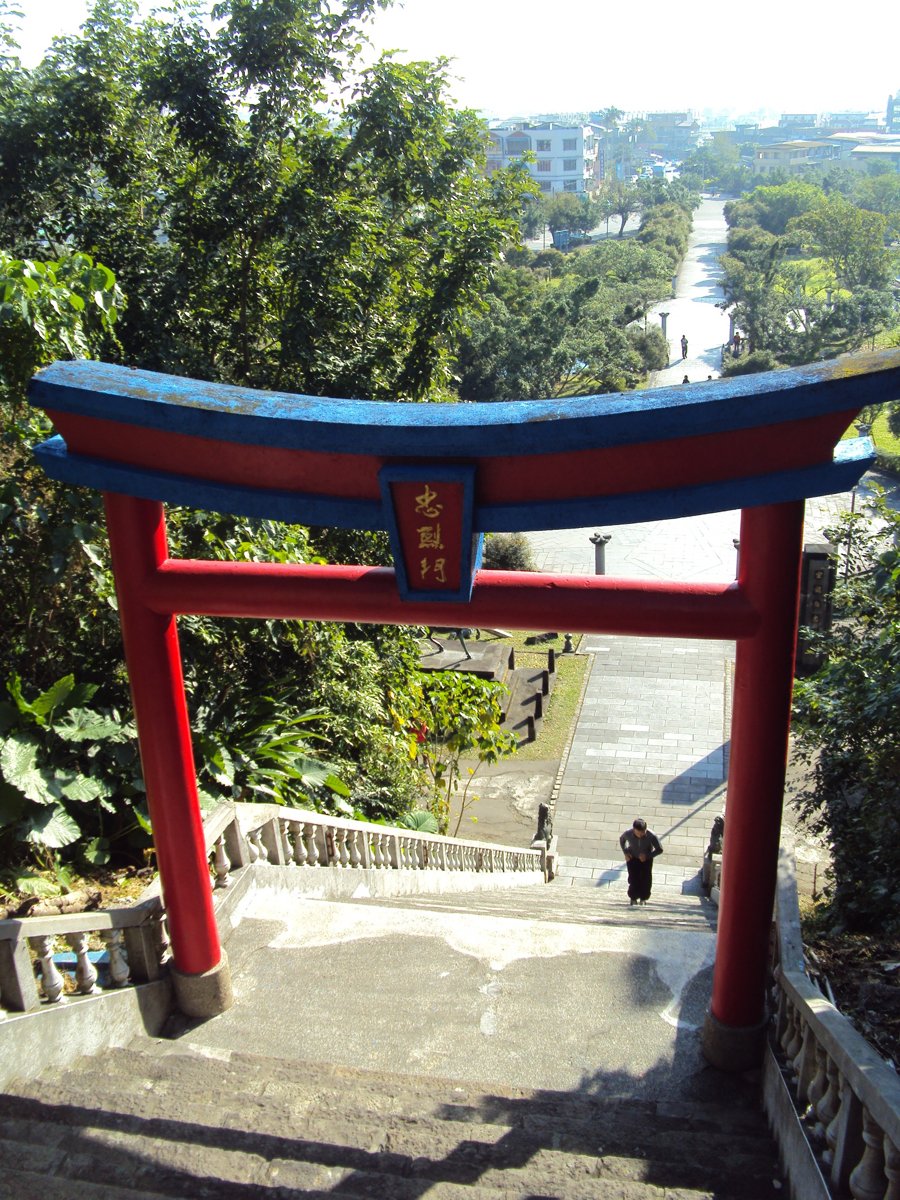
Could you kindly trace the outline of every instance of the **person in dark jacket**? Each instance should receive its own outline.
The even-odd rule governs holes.
[[[645,905],[650,896],[652,887],[652,863],[654,858],[664,851],[656,834],[647,828],[647,822],[641,818],[637,818],[630,829],[626,830],[619,839],[621,848],[625,856],[628,874],[628,894],[631,905]]]

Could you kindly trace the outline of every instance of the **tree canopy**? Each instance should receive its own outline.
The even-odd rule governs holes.
[[[0,413],[2,420],[0,507],[0,681],[8,698],[0,703],[0,861],[62,851],[95,862],[147,840],[147,819],[98,496],[56,485],[34,467],[29,450],[47,428],[24,402],[24,384],[36,368],[58,356],[91,355],[149,369],[315,394],[434,400],[448,396],[457,333],[479,305],[532,187],[520,169],[484,175],[484,127],[472,112],[454,110],[445,96],[446,64],[402,63],[386,57],[351,79],[349,71],[365,18],[380,0],[223,0],[208,22],[203,4],[178,0],[164,13],[141,19],[135,0],[96,0],[79,34],[58,40],[34,71],[18,64],[10,11],[0,8],[0,288]],[[410,705],[398,702],[417,659],[416,630],[301,622],[244,622],[183,618],[179,624],[201,793],[308,803],[373,816],[398,814],[419,794],[419,776],[410,748]],[[320,530],[170,508],[167,517],[173,554],[224,559],[385,561],[384,535]],[[79,773],[96,779],[88,790],[74,783]]]
[[[401,63],[384,57],[339,92],[374,0],[333,5],[324,0],[222,0],[212,29],[198,4],[176,3],[168,18],[138,20],[135,0],[97,0],[80,35],[56,41],[45,61],[32,72],[6,67],[0,117],[0,242],[20,255],[51,257],[64,248],[89,249],[113,270],[130,303],[119,328],[122,361],[152,369],[316,394],[422,399],[446,393],[449,347],[467,312],[478,302],[502,247],[515,236],[522,197],[531,189],[521,168],[484,175],[485,128],[473,112],[452,108],[445,96],[447,64]]]
[[[757,187],[746,196],[724,206],[729,227],[728,250],[721,260],[725,306],[732,306],[735,323],[746,339],[758,369],[767,369],[776,363],[797,364],[856,349],[896,326],[900,314],[889,284],[900,257],[889,244],[892,217],[865,205],[867,201],[888,206],[897,190],[891,186],[873,187],[874,179],[862,179],[841,180],[849,190],[848,195],[801,180]],[[740,360],[726,365],[726,373],[748,365]]]
[[[798,681],[795,696],[795,733],[801,753],[812,768],[811,781],[799,798],[808,821],[827,841],[833,862],[830,895],[833,921],[844,928],[891,934],[898,932],[900,905],[900,861],[893,850],[900,832],[900,744],[897,737],[897,716],[900,706],[900,517],[880,496],[875,501],[873,522],[863,513],[846,514],[832,538],[850,568],[842,570],[835,598],[836,621],[831,632],[816,643],[826,657],[825,665],[812,677]]]

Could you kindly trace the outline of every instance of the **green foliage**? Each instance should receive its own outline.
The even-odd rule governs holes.
[[[627,331],[630,344],[640,357],[645,369],[648,371],[664,369],[668,364],[669,354],[668,342],[660,327],[653,326],[644,330],[632,325]]]
[[[94,685],[77,684],[70,673],[30,700],[26,699],[19,676],[13,674],[5,683],[9,699],[0,703],[0,854],[4,861],[20,861],[25,853],[44,867],[55,860],[58,852],[78,843],[82,861],[100,865],[108,860],[111,844],[138,831],[147,823],[135,729],[117,711],[88,707],[98,688]]]
[[[758,350],[747,354],[735,357],[729,356],[721,372],[723,377],[731,377],[770,371],[776,368],[778,364],[776,358],[770,351]]]
[[[691,153],[681,166],[680,179],[699,190],[712,189],[729,193],[739,193],[747,189],[751,176],[750,169],[741,162],[740,149],[729,141],[714,135],[712,141]]]
[[[461,794],[462,758],[477,758],[477,765],[493,764],[515,752],[517,744],[515,737],[502,728],[500,698],[506,690],[504,685],[469,674],[449,671],[437,673],[416,672],[410,679],[403,709],[410,757],[418,758],[429,782],[430,808],[442,834],[448,831],[453,801],[458,797],[459,807],[453,836],[457,835],[463,815],[477,798],[469,792],[478,766],[469,769]]]
[[[642,333],[633,323],[642,321],[654,303],[671,295],[671,276],[686,248],[690,227],[689,209],[668,202],[650,205],[640,234],[635,239],[600,242],[566,254],[551,249],[538,254],[530,267],[504,266],[496,275],[479,316],[472,319],[460,346],[456,367],[459,395],[466,400],[530,399],[621,391],[637,386],[649,371],[665,364],[667,352],[664,341],[651,332]]]
[[[449,395],[453,347],[468,316],[476,310],[533,188],[520,168],[485,177],[483,124],[472,112],[455,110],[446,99],[447,66],[380,60],[363,73],[353,91],[342,87],[366,18],[382,0],[222,0],[212,27],[192,0],[142,20],[133,0],[96,0],[80,33],[58,41],[36,70],[19,67],[8,9],[0,9],[0,350],[0,527],[0,678],[22,677],[20,695],[45,695],[67,675],[94,694],[93,712],[127,716],[130,706],[99,497],[56,485],[33,466],[29,448],[47,429],[24,403],[24,383],[44,363],[74,355],[98,356],[150,369],[317,394],[437,400]],[[393,704],[416,660],[416,631],[272,621],[242,622],[185,617],[178,623],[203,796],[254,796],[389,817],[411,804],[421,782]],[[4,802],[19,807],[4,824],[4,849],[78,836],[58,851],[97,861],[148,828],[137,767],[110,733],[98,742],[116,813],[60,791],[58,816],[40,788],[83,765],[58,729],[33,726],[34,758],[10,734]],[[168,531],[173,554],[234,561],[388,561],[386,537],[361,531],[312,530],[213,514],[168,511]]]
[[[900,709],[900,516],[878,496],[871,524],[862,513],[846,514],[830,539],[846,552],[852,542],[855,560],[867,564],[860,572],[842,578],[835,598],[837,619],[833,630],[818,643],[828,660],[813,677],[798,682],[795,695],[795,733],[801,753],[812,769],[811,782],[799,798],[806,821],[827,840],[831,853],[833,877],[830,896],[833,919],[839,927],[891,934],[900,929],[900,861],[894,849],[900,830],[900,745],[897,738],[897,714]]]
[[[827,191],[814,185],[795,180],[788,183],[757,188],[744,199],[725,206],[730,226],[727,252],[722,258],[724,307],[732,306],[735,322],[753,351],[765,351],[785,365],[800,364],[860,348],[897,323],[899,307],[887,284],[896,266],[885,244],[891,218],[843,195],[839,190]],[[897,190],[889,187],[876,191],[880,202],[888,205]]]
[[[438,822],[432,813],[421,809],[403,813],[397,822],[399,827],[426,833],[439,834]]]
[[[447,64],[377,62],[362,73],[353,92],[338,89],[361,36],[360,22],[376,7],[375,0],[222,0],[212,29],[192,3],[140,22],[127,0],[96,0],[82,33],[60,42],[38,69],[10,76],[11,96],[0,112],[0,149],[5,169],[0,185],[0,238],[23,258],[44,257],[47,244],[90,245],[114,273],[130,304],[117,327],[123,362],[151,369],[315,394],[419,399],[441,397],[447,390],[450,349],[465,315],[476,306],[504,245],[517,240],[519,214],[532,187],[522,167],[488,176],[483,172],[485,129],[473,112],[453,109],[446,99]],[[331,99],[328,119],[317,104],[328,91]]]
[[[217,698],[219,702],[215,711],[198,710],[195,743],[198,753],[198,782],[206,796],[213,800],[223,795],[236,800],[260,800],[298,807],[308,807],[330,792],[338,807],[347,816],[353,809],[341,801],[350,793],[328,762],[312,757],[310,742],[325,740],[323,735],[310,728],[311,722],[321,722],[321,711],[301,711],[290,701],[297,691],[289,681],[278,681],[282,684],[273,695],[253,696],[224,689]]]
[[[798,180],[792,180],[784,184],[759,186],[746,197],[726,204],[724,211],[726,219],[730,227],[757,226],[776,237],[786,233],[789,223],[819,205],[825,197],[824,191],[816,185]]]
[[[485,539],[482,566],[489,570],[522,571],[532,572],[537,569],[529,541],[523,533],[501,533],[497,534],[488,534]]]
[[[63,254],[58,260],[36,259],[17,259],[0,250],[0,396],[7,402],[19,400],[34,369],[59,357],[86,357],[100,344],[114,345],[108,339],[123,304],[123,297],[110,270],[86,253]]]
[[[833,195],[788,223],[786,233],[789,238],[797,238],[802,249],[809,253],[823,257],[833,272],[837,285],[849,289],[886,287],[890,272],[890,257],[884,247],[888,219],[881,214],[864,210],[838,195]]]
[[[655,204],[645,212],[637,238],[642,245],[665,256],[670,273],[674,273],[686,253],[692,225],[690,210],[681,205],[673,203]]]

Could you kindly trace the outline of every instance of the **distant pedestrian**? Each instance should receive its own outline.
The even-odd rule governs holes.
[[[690,382],[689,377],[685,374],[682,380],[682,385],[691,383]]]
[[[707,376],[707,380],[710,381],[713,379],[712,373]]]
[[[621,848],[625,856],[628,875],[628,895],[632,906],[638,904],[645,905],[650,896],[652,887],[652,864],[654,857],[664,852],[656,833],[647,828],[646,820],[637,817],[630,829],[626,830],[619,839]]]
[[[742,347],[742,339],[739,332],[735,331],[732,344],[733,348],[733,355],[736,357],[740,355]]]
[[[688,341],[686,335],[682,334],[680,342],[682,355],[682,359],[685,360],[688,354]]]

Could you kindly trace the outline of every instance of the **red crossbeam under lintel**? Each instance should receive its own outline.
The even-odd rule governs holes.
[[[570,630],[574,632],[735,640],[751,636],[759,626],[758,616],[737,583],[679,583],[534,573],[479,571],[469,603],[401,601],[393,569],[358,566],[216,562],[168,559],[138,585],[146,605],[156,613],[275,619],[297,619],[415,625]]]

